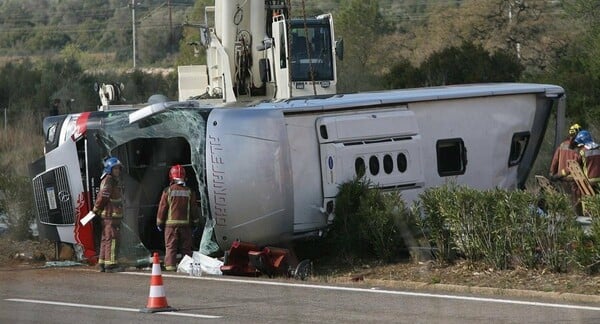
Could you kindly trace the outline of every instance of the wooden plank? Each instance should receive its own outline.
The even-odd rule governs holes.
[[[535,175],[535,178],[538,184],[542,189],[548,193],[554,194],[558,192],[554,186],[552,184],[549,179],[541,175]]]
[[[567,166],[570,171],[573,178],[583,195],[594,196],[595,192],[591,184],[583,172],[579,164],[574,160],[567,161]]]

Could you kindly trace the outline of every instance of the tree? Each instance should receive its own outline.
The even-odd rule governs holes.
[[[435,52],[450,46],[460,46],[464,41],[480,45],[490,52],[502,51],[514,53],[529,70],[541,71],[554,64],[572,37],[581,30],[580,25],[574,25],[564,16],[564,12],[555,1],[475,0],[464,0],[459,2],[439,2],[432,6],[423,14],[415,16],[416,20],[403,25],[405,29],[402,33],[394,35],[388,39],[389,48],[381,53],[386,56],[396,59],[403,56],[418,65]],[[395,50],[391,44],[396,44]]]
[[[24,45],[28,48],[33,48],[39,50],[58,50],[62,48],[71,41],[70,37],[67,34],[56,31],[38,30],[32,37],[28,39]]]
[[[113,17],[107,21],[107,28],[103,29],[97,31],[95,46],[91,50],[99,51],[103,52],[111,50],[115,51],[117,61],[131,63],[132,55],[132,44],[131,13],[127,8],[121,8],[114,11]]]
[[[382,36],[391,31],[391,27],[382,16],[379,11],[379,2],[376,0],[343,0],[340,4],[341,10],[334,16],[334,22],[336,30],[336,36],[344,38],[344,60],[339,63],[338,68],[339,81],[338,85],[338,89],[343,92],[350,92],[357,91],[372,90],[381,88],[380,82],[374,72],[377,68],[377,62],[373,61],[374,54],[376,49],[374,46]]]
[[[306,14],[308,17],[312,16],[316,16],[324,13],[331,12],[340,6],[340,0],[323,0],[317,1],[295,0],[290,0],[291,8],[291,13],[292,17],[302,17],[302,6],[304,2]]]
[[[459,47],[452,46],[434,53],[423,62],[418,68],[414,68],[407,59],[403,59],[396,63],[384,77],[387,87],[395,88],[429,86],[486,82],[509,82],[519,80],[524,68],[519,62],[516,56],[501,50],[491,54],[480,45],[466,42]]]
[[[200,44],[200,33],[198,28],[192,26],[203,22],[204,18],[204,11],[206,6],[210,6],[213,2],[210,0],[200,0],[195,3],[193,8],[186,18],[184,23],[192,25],[185,26],[182,31],[182,37],[179,42],[179,54],[176,63],[179,65],[202,64],[206,64],[206,53],[204,49]]]
[[[420,86],[423,82],[419,72],[418,68],[414,67],[409,60],[405,58],[401,58],[400,60],[391,67],[390,71],[383,76],[383,80],[385,88],[390,89],[412,88]]]
[[[33,25],[30,21],[31,13],[27,11],[21,2],[17,0],[10,0],[0,4],[0,23],[2,23],[2,28],[0,28],[0,48],[16,48],[21,49],[23,45],[31,35],[31,28]]]
[[[0,107],[7,108],[12,111],[32,109],[34,107],[32,97],[32,90],[36,90],[41,74],[37,71],[30,69],[32,63],[28,60],[24,60],[22,63],[18,64],[9,63],[0,69]]]
[[[157,9],[142,18],[136,30],[137,32],[137,56],[140,62],[146,64],[153,63],[167,56],[170,51],[170,29],[167,8],[163,8]]]
[[[449,47],[439,52],[436,52],[420,65],[419,71],[425,79],[423,86],[431,86],[469,83],[509,81],[517,81],[525,68],[518,61],[517,56],[499,51],[492,55],[481,46],[465,42],[459,47]]]
[[[585,25],[589,27],[578,34],[572,40],[561,54],[560,60],[548,69],[548,73],[539,76],[534,75],[550,82],[554,82],[563,86],[568,94],[568,104],[567,115],[572,119],[584,124],[598,126],[597,121],[600,117],[600,90],[598,86],[600,82],[600,63],[597,59],[600,55],[600,20],[600,7],[596,0],[574,0],[565,2],[565,8],[572,26],[580,26]]]

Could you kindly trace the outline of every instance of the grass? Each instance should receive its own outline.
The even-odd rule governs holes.
[[[6,213],[11,235],[14,239],[24,239],[30,236],[29,224],[34,218],[32,186],[29,178],[28,169],[29,163],[42,156],[44,140],[41,134],[41,116],[30,111],[24,111],[19,114],[20,117],[8,121],[5,129],[3,120],[0,139],[0,181],[0,211]]]
[[[4,126],[4,115],[1,120],[3,120],[0,139],[0,167],[3,173],[18,176],[28,176],[28,164],[43,155],[43,150],[44,140],[42,135],[41,126],[43,117],[30,111],[20,113],[20,117],[11,120],[9,115],[6,129]]]

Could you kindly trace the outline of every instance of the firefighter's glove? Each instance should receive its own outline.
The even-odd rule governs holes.
[[[554,174],[556,175],[551,175],[550,178],[550,180],[554,181],[558,181],[562,179],[562,176],[558,174]]]
[[[200,228],[196,226],[197,227],[193,227],[192,234],[193,232],[193,236],[198,236],[196,235],[200,234]]]
[[[157,225],[157,229],[159,232],[163,232],[164,228],[164,225],[160,224],[162,225]]]

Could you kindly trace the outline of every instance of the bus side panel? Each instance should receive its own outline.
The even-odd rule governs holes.
[[[215,234],[220,247],[225,250],[236,239],[260,244],[285,241],[291,237],[293,230],[293,203],[292,180],[289,156],[289,150],[283,117],[279,112],[271,111],[214,109],[211,113],[208,122],[206,146],[207,184],[211,213],[215,221]]]

